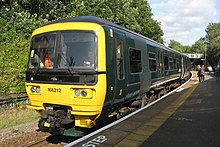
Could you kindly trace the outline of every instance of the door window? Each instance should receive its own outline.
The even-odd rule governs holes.
[[[119,80],[124,79],[124,63],[123,48],[123,43],[122,39],[117,38],[115,39],[116,51],[116,58],[117,62],[116,60],[117,70],[117,76]]]

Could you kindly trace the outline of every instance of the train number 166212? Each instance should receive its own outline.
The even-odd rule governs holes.
[[[52,92],[61,93],[61,88],[48,88],[48,92]]]

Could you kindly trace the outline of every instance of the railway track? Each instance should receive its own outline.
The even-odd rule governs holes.
[[[59,141],[61,137],[60,135],[48,135],[50,136],[45,136],[42,138],[38,140],[30,142],[29,144],[25,145],[25,147],[40,147],[51,146],[55,144],[59,147],[60,146],[62,146],[61,142],[60,144]]]
[[[25,147],[35,147],[44,146],[48,145],[48,144],[47,140],[48,136],[46,136],[44,137],[39,140],[28,143],[30,144],[25,145]]]
[[[25,92],[17,94],[13,93],[8,95],[7,98],[0,97],[0,109],[4,109],[18,106],[22,105],[26,105],[24,104],[28,103],[28,97],[26,93],[27,92]]]

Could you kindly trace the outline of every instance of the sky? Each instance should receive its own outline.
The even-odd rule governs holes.
[[[164,33],[163,37],[167,46],[170,42],[170,40],[174,40],[179,42],[183,45],[187,45],[191,46],[193,44],[202,37],[205,37],[206,33],[205,30],[207,27],[209,23],[218,22],[220,22],[220,0],[148,0],[149,5],[152,9],[153,17],[156,20],[161,23],[161,27]]]

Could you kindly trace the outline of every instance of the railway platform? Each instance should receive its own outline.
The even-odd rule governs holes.
[[[66,146],[97,146],[101,147],[112,146],[120,147],[137,146],[145,147],[158,146],[184,146],[188,147],[201,146],[209,146],[216,147],[220,145],[220,116],[220,82],[216,82],[214,77],[210,75],[206,75],[205,81],[199,83],[195,73],[194,77],[185,85],[170,95],[146,108],[129,117],[129,116],[122,121],[92,134],[66,145]]]

